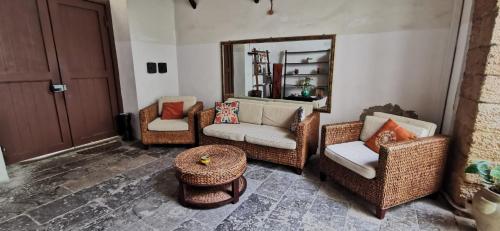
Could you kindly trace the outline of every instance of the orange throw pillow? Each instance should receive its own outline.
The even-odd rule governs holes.
[[[162,106],[162,114],[161,118],[162,120],[175,119],[181,119],[184,117],[183,114],[183,106],[184,102],[182,101],[178,102],[164,102]]]
[[[396,122],[391,119],[389,119],[373,136],[366,141],[365,145],[371,149],[375,152],[379,153],[381,145],[400,141],[404,141],[414,139],[417,137],[414,134],[399,126]]]

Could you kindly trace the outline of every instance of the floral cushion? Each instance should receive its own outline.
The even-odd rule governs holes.
[[[238,114],[239,112],[239,104],[238,100],[233,102],[216,102],[215,105],[215,115],[214,124],[239,124]]]

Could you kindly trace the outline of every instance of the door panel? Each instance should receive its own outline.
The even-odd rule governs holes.
[[[46,153],[68,148],[72,145],[63,95],[59,93],[53,93],[49,91],[50,83],[60,83],[60,78],[46,1],[42,0],[26,0],[20,1],[0,0],[0,144],[6,147],[6,163],[12,163]]]
[[[69,88],[65,93],[66,103],[73,142],[77,145],[97,140],[115,135],[114,115],[118,114],[118,108],[111,55],[110,45],[105,18],[105,7],[100,4],[75,0],[50,0],[49,6],[59,64],[62,80]]]

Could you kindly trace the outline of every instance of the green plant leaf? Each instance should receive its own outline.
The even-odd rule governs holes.
[[[465,169],[465,173],[473,173],[478,174],[479,172],[478,166],[475,164],[471,164]]]
[[[476,163],[477,168],[479,172],[480,173],[485,175],[489,175],[491,166],[490,165],[487,161],[480,161]]]
[[[491,168],[490,175],[494,180],[499,181],[500,181],[500,165],[495,166],[492,170]]]

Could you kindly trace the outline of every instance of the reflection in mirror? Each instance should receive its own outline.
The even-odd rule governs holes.
[[[330,103],[335,37],[331,35],[324,36],[313,36],[289,38],[281,38],[227,42],[222,42],[223,88],[223,94],[224,100],[230,97],[242,98],[251,97],[266,100],[289,100],[310,102],[318,111],[330,112]]]

